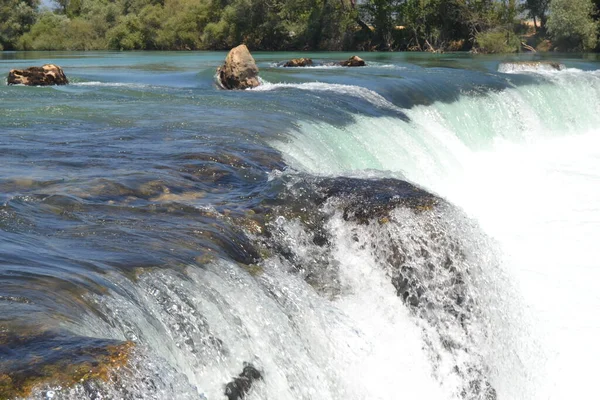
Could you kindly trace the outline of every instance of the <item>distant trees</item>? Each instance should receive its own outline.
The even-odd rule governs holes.
[[[534,25],[537,29],[538,22],[541,29],[544,30],[546,26],[547,19],[547,15],[550,3],[551,0],[525,0],[525,8],[528,12],[530,17],[533,19]]]
[[[590,0],[552,0],[550,7],[550,13],[547,25],[548,31],[558,47],[564,50],[583,50],[587,51],[592,50],[596,47],[598,36],[598,24],[593,17],[596,11],[594,3]]]
[[[37,16],[36,11],[39,5],[39,0],[0,0],[0,49],[10,50],[15,48],[19,37],[29,30],[36,20]]]
[[[559,47],[566,49],[592,49],[597,41],[595,3],[600,4],[600,0],[102,0],[54,0],[56,7],[53,11],[39,10],[40,0],[0,0],[0,48],[32,50],[62,49],[67,50],[111,49],[124,50],[166,50],[227,49],[242,42],[257,50],[337,50],[352,49],[375,50],[476,50],[486,52],[514,52],[520,48],[519,30],[524,26],[519,19],[525,12],[542,26],[537,35],[549,34]]]

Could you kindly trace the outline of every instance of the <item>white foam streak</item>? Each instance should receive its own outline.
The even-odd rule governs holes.
[[[152,87],[152,85],[136,83],[112,82],[89,81],[87,82],[74,82],[69,85],[71,86],[94,87],[113,87],[134,88],[148,88]]]
[[[332,92],[339,94],[360,98],[370,102],[378,107],[397,111],[401,111],[401,109],[390,102],[376,92],[369,89],[358,86],[317,82],[297,83],[272,83],[262,80],[261,81],[261,85],[250,90],[257,91],[270,91],[284,89],[296,89],[317,92]]]
[[[505,62],[500,64],[497,71],[504,73],[537,73],[560,72],[566,68],[564,64],[556,63],[552,63],[540,61],[534,61],[530,62]]]

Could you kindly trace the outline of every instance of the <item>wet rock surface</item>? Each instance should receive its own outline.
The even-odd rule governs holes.
[[[297,58],[286,62],[283,66],[286,67],[301,67],[312,66],[314,61],[310,58]]]
[[[9,72],[7,79],[7,85],[16,85],[20,84],[28,86],[38,86],[61,85],[67,85],[69,82],[61,67],[53,64],[46,64],[41,67],[32,67],[22,70],[14,69]]]
[[[65,388],[91,381],[99,380],[106,381],[112,372],[126,365],[133,346],[133,342],[123,342],[112,340],[73,336],[49,331],[43,332],[25,332],[17,333],[4,330],[0,332],[0,399],[11,399],[29,396],[34,390],[43,386],[59,386]]]
[[[357,56],[352,56],[347,60],[340,62],[340,65],[346,67],[359,67],[366,66],[366,65],[365,61],[361,58]]]
[[[224,394],[227,396],[228,400],[244,400],[255,382],[263,379],[262,373],[251,364],[246,364],[244,367],[242,372],[230,382],[226,386]]]

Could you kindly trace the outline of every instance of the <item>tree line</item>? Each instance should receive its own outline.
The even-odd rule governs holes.
[[[0,50],[223,50],[245,42],[252,50],[358,50],[473,51],[494,53],[519,51],[526,45],[543,50],[584,51],[596,50],[598,42],[598,9],[600,0],[85,0],[55,0],[52,8],[41,7],[40,0],[0,0]]]

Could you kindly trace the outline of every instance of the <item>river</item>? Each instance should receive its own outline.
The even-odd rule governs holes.
[[[250,400],[470,399],[475,400],[592,398],[595,392],[595,367],[600,356],[600,262],[597,258],[600,218],[600,64],[594,56],[552,56],[565,67],[560,72],[545,65],[515,63],[535,56],[474,56],[463,54],[364,53],[366,68],[331,67],[283,68],[280,64],[300,53],[255,53],[263,84],[252,91],[223,91],[215,83],[215,70],[227,55],[222,52],[23,52],[0,54],[0,76],[12,69],[51,62],[61,66],[72,83],[57,87],[0,86],[0,382],[16,370],[62,358],[73,364],[88,356],[90,346],[132,341],[135,345],[126,365],[100,380],[71,385],[49,381],[26,393],[31,398],[88,399],[225,399],[224,388],[249,363],[262,373],[245,397]],[[346,53],[300,54],[324,62],[347,59]]]

